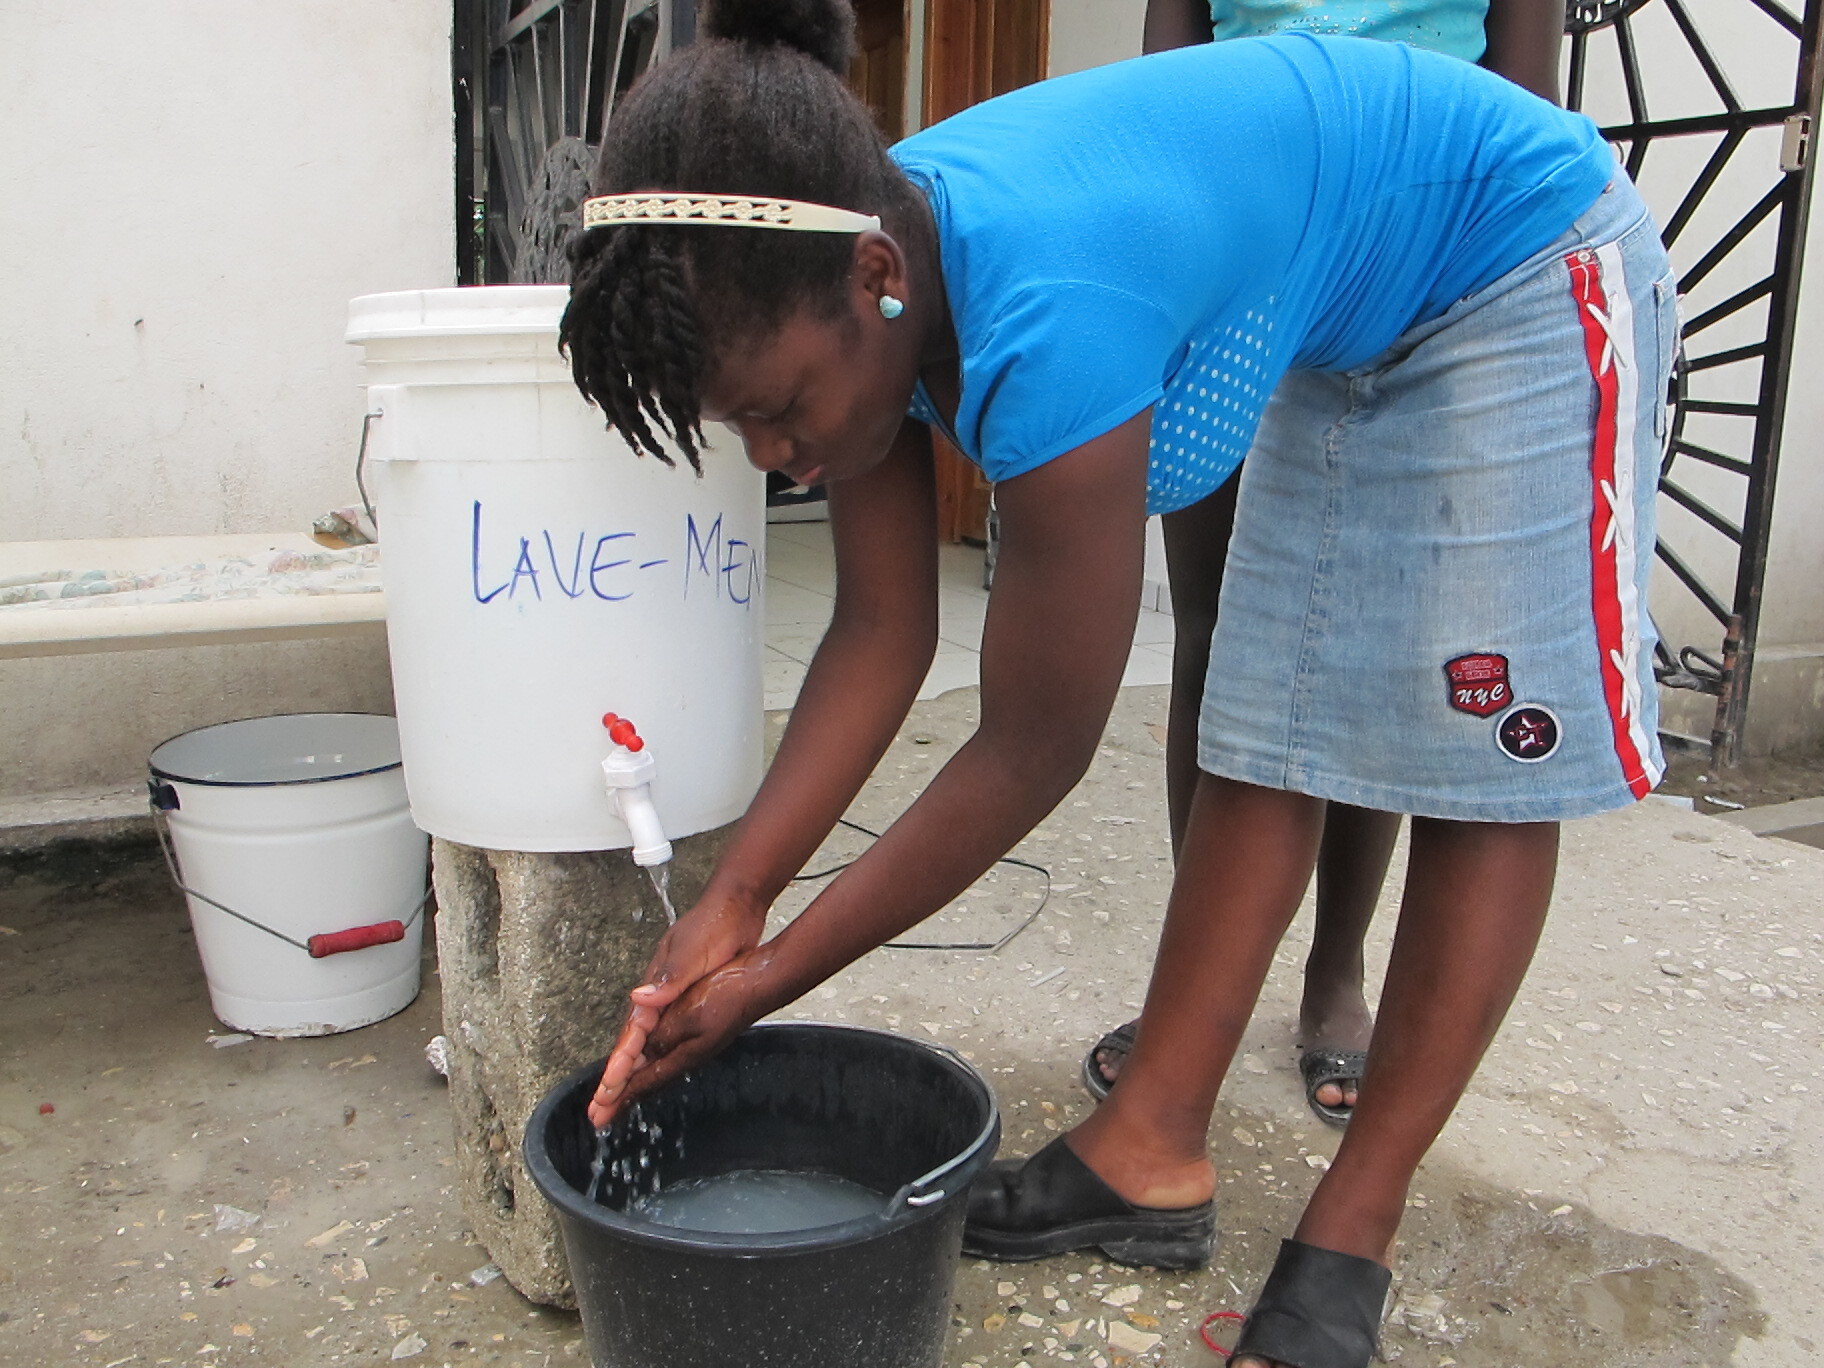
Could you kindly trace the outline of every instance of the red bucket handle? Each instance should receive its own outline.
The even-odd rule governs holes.
[[[402,921],[395,919],[330,933],[322,933],[310,936],[307,945],[309,955],[316,959],[369,947],[404,940],[406,927]]]

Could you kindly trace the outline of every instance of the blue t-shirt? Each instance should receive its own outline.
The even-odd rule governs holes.
[[[1327,34],[1347,34],[1384,41],[1408,43],[1472,62],[1479,61],[1485,52],[1488,0],[1209,0],[1215,41],[1296,31]]]
[[[1299,34],[1185,48],[1041,82],[973,107],[896,145],[893,156],[930,200],[960,353],[962,387],[952,439],[994,481],[1022,474],[1154,407],[1148,508],[1157,513],[1187,506],[1216,488],[1245,456],[1267,398],[1288,367],[1351,370],[1551,242],[1597,199],[1616,167],[1596,127],[1475,66],[1402,45]],[[935,418],[921,386],[912,413]]]

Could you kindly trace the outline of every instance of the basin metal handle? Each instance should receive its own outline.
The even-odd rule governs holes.
[[[998,1107],[989,1087],[990,1103],[988,1116],[979,1135],[959,1153],[898,1190],[888,1202],[883,1214],[889,1218],[905,1206],[923,1207],[942,1201],[948,1194],[938,1184],[990,1141],[998,1123]],[[950,1056],[972,1074],[977,1073],[954,1048],[937,1042],[926,1042],[928,1046]]]

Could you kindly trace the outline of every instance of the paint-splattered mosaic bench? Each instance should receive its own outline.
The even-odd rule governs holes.
[[[301,532],[0,543],[0,658],[9,658],[310,637],[354,632],[385,619],[376,545],[330,550]]]

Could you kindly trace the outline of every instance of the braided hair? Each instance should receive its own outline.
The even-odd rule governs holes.
[[[853,16],[848,0],[703,0],[699,41],[655,67],[617,107],[591,184],[594,195],[657,190],[805,200],[890,217],[903,215],[917,193],[889,158],[871,115],[843,83],[853,49]],[[848,234],[797,233],[718,225],[613,225],[594,228],[571,239],[572,294],[559,331],[578,388],[636,450],[674,464],[660,437],[670,438],[700,474],[700,388],[720,353],[734,343],[765,338],[800,310],[835,319],[844,309],[854,241]]]

